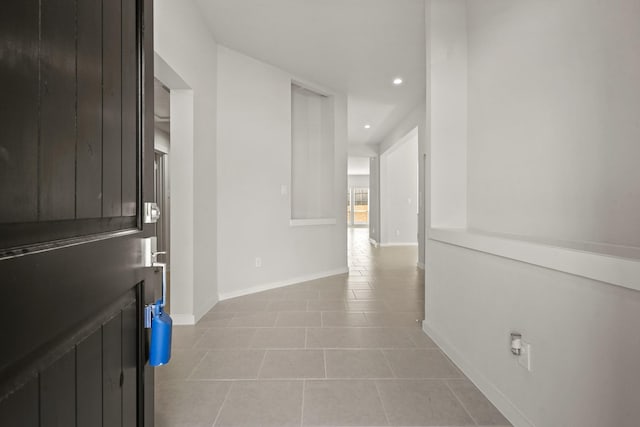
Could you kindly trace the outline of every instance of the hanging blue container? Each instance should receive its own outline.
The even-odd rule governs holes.
[[[151,333],[149,357],[149,364],[152,366],[159,366],[167,364],[171,357],[172,318],[167,313],[163,312],[163,300],[159,299],[153,307],[153,315],[151,323]]]

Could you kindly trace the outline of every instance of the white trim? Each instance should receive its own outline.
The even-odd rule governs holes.
[[[375,248],[379,247],[379,244],[375,239],[371,238],[369,240],[370,244],[372,244]]]
[[[189,314],[170,314],[170,318],[171,317],[173,321],[173,325],[195,325],[195,318],[193,315]]]
[[[290,219],[289,225],[293,227],[294,226],[304,226],[325,225],[336,225],[336,218],[319,218],[317,219]]]
[[[425,264],[423,262],[419,261],[417,263],[417,267],[422,270],[426,269],[425,268]]]
[[[433,240],[520,261],[579,276],[636,290],[640,290],[640,257],[640,248],[597,244],[593,243],[538,241],[529,240],[515,236],[508,236],[486,233],[464,229],[446,229],[430,228],[428,237]]]
[[[223,293],[219,293],[219,301],[223,301],[228,299],[242,296],[295,284],[302,282],[319,279],[331,276],[343,274],[347,274],[349,271],[347,267],[339,269],[316,273],[308,275],[291,278],[286,280],[257,285],[238,291]]]
[[[458,350],[432,326],[430,326],[425,319],[422,324],[423,330],[457,366],[477,387],[498,410],[511,422],[514,427],[535,427],[535,425],[501,390],[488,379],[463,356],[464,352]]]
[[[383,247],[387,247],[406,246],[418,246],[418,244],[416,241],[415,243],[411,242],[393,242],[391,243],[380,243],[379,246]]]

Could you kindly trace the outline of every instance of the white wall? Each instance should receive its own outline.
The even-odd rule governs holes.
[[[163,81],[172,89],[171,100],[172,167],[170,184],[172,197],[171,216],[171,242],[172,264],[171,309],[176,323],[191,323],[196,321],[216,303],[218,292],[216,284],[217,266],[216,245],[211,244],[217,240],[216,218],[216,44],[200,15],[200,12],[192,2],[176,2],[169,0],[155,0],[154,5],[154,49],[160,60],[157,72],[175,73]],[[156,74],[162,80],[163,76]]]
[[[425,251],[425,216],[428,207],[426,205],[427,198],[425,194],[427,190],[427,178],[429,174],[425,173],[425,169],[429,167],[427,154],[428,144],[428,134],[426,118],[426,104],[422,103],[417,106],[386,135],[379,145],[379,153],[383,153],[389,150],[411,131],[417,127],[418,139],[418,152],[415,159],[418,163],[418,202],[419,207],[418,222],[418,237],[417,239],[419,248],[418,259],[418,266],[424,267]],[[377,212],[372,215],[378,215]],[[427,160],[425,163],[425,155]]]
[[[369,210],[369,238],[375,242],[380,244],[380,234],[381,236],[380,227],[380,158],[376,156],[374,157],[370,157],[370,166],[369,168],[370,172],[369,179],[370,187]]]
[[[469,61],[469,225],[475,228],[514,234],[573,241],[589,241],[640,247],[640,166],[640,121],[638,113],[640,109],[640,5],[639,1],[617,0],[602,2],[587,2],[576,0],[549,2],[491,0],[480,2],[469,2],[468,19]]]
[[[418,130],[414,129],[394,146],[380,156],[380,207],[381,245],[403,244],[418,244],[418,238],[418,152]]]
[[[430,112],[430,157],[431,175],[430,179],[431,193],[431,225],[439,227],[467,227],[467,166],[466,162],[467,146],[467,40],[466,27],[466,0],[453,0],[446,2],[435,0],[432,7],[430,22],[427,26],[430,38],[427,42],[428,50],[427,65],[430,82],[428,84],[431,105]]]
[[[627,1],[587,2],[576,0],[534,1],[490,0],[477,1],[430,0],[427,7],[428,39],[428,109],[432,126],[430,145],[432,153],[432,227],[452,226],[463,227],[467,216],[472,227],[480,230],[558,240],[584,240],[640,246],[639,195],[640,171],[632,166],[640,157],[640,128],[636,117],[640,116],[640,3]],[[433,229],[427,241],[425,329],[516,426],[636,426],[640,415],[640,371],[637,366],[640,349],[640,292],[510,259],[515,253],[498,256],[442,240]],[[509,350],[508,335],[516,329],[533,345],[531,373],[519,366]],[[468,176],[468,193],[462,184],[443,179],[451,168]],[[468,91],[462,94],[451,78],[468,73]],[[454,134],[453,123],[463,127],[468,123],[468,137]],[[455,197],[447,197],[446,191],[459,191]],[[462,105],[468,99],[468,119]],[[543,254],[548,246],[535,244]],[[453,140],[459,153],[450,151]]]
[[[295,77],[284,71],[219,45],[218,50],[218,136],[217,189],[219,197],[218,242],[219,263],[218,282],[221,299],[253,292],[271,287],[295,282],[303,278],[346,272],[346,224],[344,220],[346,209],[347,168],[346,149],[346,99],[343,95],[335,94],[335,211],[336,225],[290,226],[290,209],[288,192],[281,192],[290,188],[291,168],[291,80]],[[262,267],[255,267],[255,257],[261,257]]]

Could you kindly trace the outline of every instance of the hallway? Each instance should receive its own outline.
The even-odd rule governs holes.
[[[424,316],[424,273],[416,267],[417,247],[396,247],[374,248],[368,243],[368,228],[349,229],[349,274],[302,283],[220,302],[195,326],[174,327],[173,359],[169,365],[156,369],[156,425],[161,427],[190,426],[461,426],[505,426],[510,425],[421,330],[420,323]]]

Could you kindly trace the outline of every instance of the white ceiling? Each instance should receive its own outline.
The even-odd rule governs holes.
[[[348,113],[349,139],[351,144],[377,144],[414,107],[424,100],[425,86],[425,73],[424,0],[196,0],[217,42],[221,44],[286,70],[298,76],[348,95],[349,108]],[[404,84],[397,87],[391,83],[396,76],[403,77]],[[371,129],[363,129],[366,123],[371,124]]]

